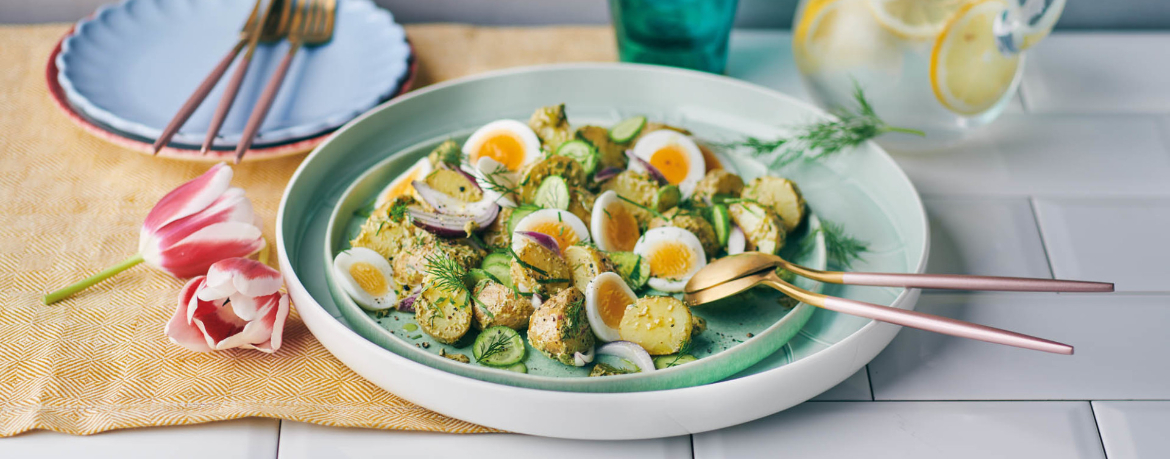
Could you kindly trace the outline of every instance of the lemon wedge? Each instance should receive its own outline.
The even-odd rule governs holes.
[[[936,41],[932,52],[930,66],[930,77],[933,90],[940,103],[950,110],[961,114],[972,115],[980,113],[992,107],[1011,87],[1019,66],[1019,55],[1003,55],[997,48],[992,26],[995,20],[1008,6],[1003,0],[982,0],[963,6],[947,23]]]
[[[876,21],[884,28],[905,39],[916,40],[926,40],[936,37],[943,29],[948,19],[965,4],[972,0],[867,0],[868,5]]]
[[[875,21],[865,5],[866,0],[812,0],[804,8],[793,34],[794,56],[800,69],[807,74],[821,71],[846,70],[868,65],[876,65],[880,67],[899,66],[901,61],[895,42],[896,38],[881,28]]]

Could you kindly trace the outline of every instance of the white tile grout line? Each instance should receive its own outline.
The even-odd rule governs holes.
[[[1104,457],[1108,459],[1108,453],[1105,447],[1103,438],[1100,427],[1099,420],[1095,412],[1095,409],[1093,405],[1093,401],[1087,401],[1089,407],[1094,420],[1094,425],[1096,429],[1101,447],[1101,451]]]
[[[1028,198],[1028,203],[1034,220],[1037,232],[1039,236],[1046,261],[1051,275],[1053,279],[1057,278],[1053,264],[1049,252],[1048,242],[1045,237],[1044,231],[1042,227],[1041,221],[1037,212],[1036,199],[1033,195]]]
[[[869,388],[871,398],[870,401],[876,401],[876,396],[875,392],[873,388],[872,378],[870,374],[869,364],[866,364],[864,368],[866,373],[867,381]]]
[[[694,434],[689,434],[690,444],[691,457],[692,459],[696,459],[695,447],[694,446],[695,441],[694,438]]]
[[[280,447],[281,445],[281,434],[283,427],[284,419],[278,419],[278,428],[276,442],[277,442],[275,452],[276,450],[276,455],[274,459],[280,459],[281,455]]]

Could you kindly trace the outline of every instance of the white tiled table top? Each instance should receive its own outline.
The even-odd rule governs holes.
[[[1074,357],[1045,355],[905,329],[869,366],[810,402],[749,424],[687,437],[628,442],[567,441],[506,434],[467,436],[332,428],[285,421],[251,419],[185,427],[130,430],[82,438],[39,432],[0,441],[0,457],[175,457],[270,458],[463,457],[576,457],[717,458],[731,457],[1048,458],[1170,458],[1170,332],[1170,229],[1170,85],[1164,76],[1170,72],[1170,34],[1058,33],[1030,52],[1020,95],[999,121],[962,146],[934,153],[895,156],[923,195],[932,230],[931,272],[1113,280],[1121,293],[1110,295],[927,293],[918,301],[921,310],[1051,338],[1077,346]],[[733,35],[728,74],[808,99],[792,64],[789,32],[739,30]]]

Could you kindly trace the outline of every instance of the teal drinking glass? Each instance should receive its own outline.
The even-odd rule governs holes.
[[[667,65],[723,74],[727,61],[729,35],[734,19],[738,0],[610,0],[610,7],[617,38],[620,59],[624,62],[632,62]]]

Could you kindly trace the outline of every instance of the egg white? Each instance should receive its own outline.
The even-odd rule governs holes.
[[[351,298],[361,307],[368,310],[383,310],[396,306],[398,300],[396,291],[397,285],[392,276],[392,268],[388,261],[380,254],[370,249],[362,247],[354,247],[338,254],[335,258],[333,265],[333,278]],[[349,273],[353,263],[364,262],[373,266],[383,277],[388,287],[388,291],[385,295],[375,296],[364,290]]]
[[[484,141],[493,134],[499,131],[509,132],[520,139],[524,152],[524,158],[521,165],[525,165],[539,160],[542,156],[540,149],[540,140],[532,129],[526,124],[516,120],[504,119],[491,122],[474,131],[463,145],[462,153],[470,160],[474,152],[478,151]]]
[[[518,177],[518,173],[507,171],[506,167],[500,162],[486,156],[479,158],[474,167],[467,171],[475,177],[478,184],[482,190],[485,198],[505,207],[517,207],[513,193],[501,193],[497,186],[509,189],[515,188]]]
[[[652,253],[660,242],[667,241],[675,241],[682,242],[691,253],[694,263],[687,272],[678,278],[671,278],[651,277],[648,282],[649,286],[659,291],[672,293],[684,291],[686,284],[692,276],[706,265],[707,261],[701,242],[694,234],[684,229],[675,227],[659,227],[647,231],[639,240],[633,252],[649,260]]]
[[[413,165],[404,173],[400,175],[380,191],[375,201],[375,207],[379,208],[396,197],[390,195],[391,191],[404,182],[408,183],[417,180],[423,180],[434,168],[427,157],[423,157]],[[409,195],[410,193],[404,193]]]
[[[580,242],[587,242],[591,241],[588,228],[581,219],[569,211],[556,209],[541,209],[528,214],[516,224],[514,231],[532,231],[542,223],[549,222],[557,222],[564,223],[574,234]],[[512,249],[518,253],[527,237],[518,237],[513,233],[512,242]],[[567,247],[559,247],[562,251]]]
[[[606,272],[599,275],[590,282],[586,288],[585,296],[587,319],[596,337],[603,341],[608,342],[621,340],[619,330],[608,326],[601,316],[598,301],[599,290],[602,284],[613,283],[628,296],[631,304],[637,301],[637,296],[617,273]]]
[[[686,156],[688,168],[686,176],[677,184],[684,199],[689,198],[693,192],[697,184],[706,174],[705,160],[700,149],[695,142],[686,135],[669,129],[662,129],[645,134],[635,145],[633,149],[633,154],[649,163],[654,153],[670,145],[678,146]],[[631,169],[641,172],[646,168],[634,160],[630,165]]]
[[[606,222],[609,218],[606,209],[613,204],[622,205],[627,205],[618,196],[615,191],[610,190],[603,193],[596,198],[591,213],[591,219],[590,226],[592,239],[599,249],[605,251],[610,251],[621,250],[612,243],[609,236],[606,232]],[[636,235],[640,228],[636,226],[631,229]]]

